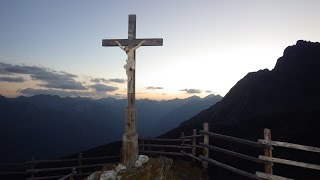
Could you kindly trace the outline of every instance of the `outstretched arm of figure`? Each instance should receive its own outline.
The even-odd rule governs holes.
[[[115,41],[122,50],[124,50],[124,47],[117,41]]]
[[[141,41],[138,45],[133,48],[133,50],[135,50],[140,47],[144,42],[145,44],[145,40]]]

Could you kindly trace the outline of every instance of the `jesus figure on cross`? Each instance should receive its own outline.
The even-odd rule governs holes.
[[[132,14],[129,15],[128,30],[128,39],[102,39],[102,46],[119,46],[122,50],[126,52],[127,56],[126,64],[124,66],[126,73],[128,77],[127,88],[127,95],[128,105],[126,108],[125,123],[124,132],[122,137],[121,160],[122,164],[126,165],[128,169],[134,167],[135,163],[138,158],[139,152],[138,138],[136,117],[135,98],[135,74],[136,68],[135,59],[135,50],[141,46],[163,46],[163,38],[152,38],[136,39],[136,15]]]
[[[143,40],[136,46],[132,48],[130,48],[127,46],[123,46],[117,41],[115,41],[121,49],[125,51],[128,57],[127,58],[126,62],[127,62],[124,66],[124,67],[126,70],[126,72],[128,80],[128,92],[133,93],[133,85],[132,81],[133,79],[131,71],[135,69],[135,63],[134,54],[135,50],[141,46],[145,41],[146,40]]]

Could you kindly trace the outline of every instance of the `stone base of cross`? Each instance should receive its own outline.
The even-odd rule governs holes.
[[[128,105],[126,109],[125,124],[125,128],[124,133],[122,137],[121,162],[129,168],[134,167],[135,161],[137,160],[139,152],[138,141],[138,135],[136,129],[136,120],[135,97],[135,68],[136,67],[132,68],[125,66],[127,72],[128,80],[127,91]],[[143,46],[163,46],[163,39],[159,38],[153,39],[136,39],[136,15],[129,15],[128,39],[108,39],[102,40],[102,46],[120,46],[126,53],[128,57],[126,64],[133,63],[135,67],[135,51],[138,47]]]

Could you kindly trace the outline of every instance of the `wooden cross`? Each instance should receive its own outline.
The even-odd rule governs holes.
[[[128,80],[127,92],[128,104],[126,110],[125,127],[125,131],[122,138],[121,162],[129,168],[133,167],[138,157],[139,148],[138,147],[138,135],[136,131],[136,121],[135,98],[135,69],[130,69],[129,73],[133,80]],[[128,35],[128,39],[106,39],[102,40],[102,46],[118,46],[118,42],[123,46],[125,46],[130,49],[132,49],[140,44],[142,46],[163,46],[163,38],[141,39],[136,39],[136,15],[129,15]],[[135,50],[133,49],[133,60],[135,63]],[[132,90],[128,91],[130,87]],[[143,41],[143,44],[140,43]],[[129,53],[128,58],[129,60]]]

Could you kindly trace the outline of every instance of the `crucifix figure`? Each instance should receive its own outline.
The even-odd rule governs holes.
[[[141,46],[163,46],[163,38],[143,39],[136,39],[136,15],[129,15],[128,39],[106,39],[102,40],[102,46],[112,46],[119,47],[126,52],[127,56],[127,60],[124,66],[128,78],[127,85],[127,93],[128,105],[126,109],[125,124],[124,133],[122,137],[121,162],[129,168],[133,167],[138,157],[139,150],[138,145],[138,135],[136,129],[136,121],[135,98],[135,73],[136,67],[135,54],[135,50]]]
[[[128,86],[127,88],[128,92],[133,93],[133,79],[131,71],[135,69],[135,61],[134,56],[135,50],[141,46],[145,41],[146,40],[143,40],[136,46],[132,48],[130,48],[127,46],[122,46],[119,41],[115,41],[121,49],[125,51],[127,55],[126,65],[125,63],[124,67],[126,70]]]

